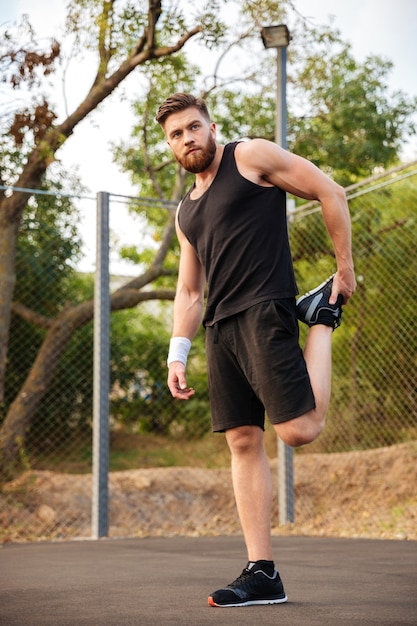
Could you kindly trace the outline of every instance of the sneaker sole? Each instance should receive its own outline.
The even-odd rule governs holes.
[[[315,288],[309,291],[296,300],[297,304],[298,304],[305,300],[306,298],[311,296],[318,292],[333,278],[334,278],[335,274],[330,275],[328,278]]]
[[[287,595],[283,598],[275,599],[255,600],[244,602],[239,603],[221,604],[216,604],[211,596],[208,599],[209,606],[222,608],[235,607],[240,607],[258,605],[264,605],[285,603],[287,600]]]
[[[317,323],[317,314],[313,321],[312,317],[318,306],[322,298],[323,293],[323,289],[328,283],[334,279],[335,273],[330,276],[318,286],[306,293],[298,299],[296,300],[297,314],[297,318],[311,327]],[[341,318],[342,312],[343,298],[340,293],[334,306],[322,307],[320,310],[325,309],[331,311],[334,316],[336,313],[334,329],[341,325]],[[312,300],[305,313],[300,313],[299,310],[301,304],[307,299],[315,295]],[[332,308],[337,305],[336,309]]]

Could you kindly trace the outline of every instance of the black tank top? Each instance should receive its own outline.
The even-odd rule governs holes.
[[[263,187],[244,178],[237,169],[234,153],[238,141],[225,146],[218,172],[207,191],[197,200],[190,199],[192,187],[182,201],[178,217],[180,228],[194,249],[205,270],[208,287],[208,294],[203,325],[208,326],[266,300],[295,297],[297,291],[288,239],[285,197],[285,191],[276,187]]]

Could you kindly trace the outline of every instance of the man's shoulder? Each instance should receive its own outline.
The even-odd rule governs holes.
[[[270,147],[275,145],[273,144],[274,143],[262,138],[254,138],[252,139],[244,139],[236,142],[235,153],[237,155],[247,157],[257,156],[267,153],[272,148]]]
[[[250,140],[241,142],[236,146],[235,155],[236,164],[243,175],[252,180],[256,179],[256,182],[266,174],[268,170],[267,166],[271,160],[271,146],[275,145],[267,140],[259,138],[255,138]]]
[[[263,138],[254,138],[250,139],[248,138],[244,138],[234,143],[238,144],[239,150],[249,151],[254,150],[264,149],[273,144],[273,142]]]

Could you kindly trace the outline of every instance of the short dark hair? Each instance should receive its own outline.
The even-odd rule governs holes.
[[[163,128],[166,121],[169,116],[174,113],[179,112],[191,107],[196,107],[209,122],[210,120],[210,115],[205,101],[201,98],[197,98],[191,94],[181,93],[176,93],[169,96],[160,106],[155,119]]]

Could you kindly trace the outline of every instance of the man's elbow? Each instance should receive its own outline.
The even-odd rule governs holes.
[[[342,186],[335,182],[331,181],[329,186],[323,189],[318,199],[323,207],[327,205],[337,207],[347,207],[347,198],[345,190]]]

